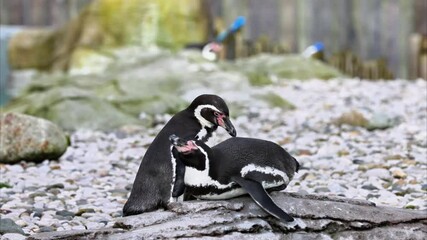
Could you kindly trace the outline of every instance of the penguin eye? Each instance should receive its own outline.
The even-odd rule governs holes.
[[[220,117],[220,113],[216,111],[214,111],[214,116],[218,117],[219,115]]]

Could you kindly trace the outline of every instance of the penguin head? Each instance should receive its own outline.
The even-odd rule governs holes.
[[[170,135],[169,139],[174,148],[180,153],[186,155],[194,152],[199,150],[199,149],[193,140],[186,141],[179,137],[174,134],[173,134],[171,135]]]
[[[204,127],[215,129],[219,126],[224,128],[231,136],[236,137],[236,131],[234,127],[229,118],[229,111],[228,107],[225,102],[222,98],[216,95],[205,94],[197,97],[193,101],[188,108],[188,110],[194,112],[194,115],[204,129]]]
[[[174,154],[174,157],[178,157],[185,166],[191,167],[201,171],[205,170],[207,166],[207,160],[209,159],[208,155],[211,153],[211,149],[201,141],[194,141],[192,140],[186,141],[173,134],[169,138],[170,141],[173,147],[172,153]]]

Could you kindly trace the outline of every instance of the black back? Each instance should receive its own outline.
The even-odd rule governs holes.
[[[235,137],[236,138],[230,138],[211,148],[202,142],[197,141],[197,145],[201,147],[208,153],[210,170],[209,174],[213,179],[217,180],[221,183],[226,184],[230,182],[232,176],[240,176],[242,168],[250,164],[254,164],[261,167],[265,167],[266,166],[275,168],[285,172],[289,178],[293,177],[294,173],[298,171],[299,165],[298,161],[293,157],[284,149],[275,143],[268,141],[259,139]],[[197,152],[200,162],[204,161],[204,156],[201,152]],[[195,166],[201,169],[201,165],[191,164]],[[193,163],[195,157],[193,156],[191,160]],[[185,158],[186,157],[180,154],[181,158]]]

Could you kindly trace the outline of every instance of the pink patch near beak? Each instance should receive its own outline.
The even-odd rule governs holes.
[[[176,148],[180,153],[184,153],[184,154],[192,152],[194,150],[198,150],[198,148],[196,144],[192,141],[187,141],[186,145],[184,146],[176,146]]]
[[[223,118],[226,116],[222,114],[221,114],[219,115],[218,115],[216,119],[219,126],[224,127],[225,129],[225,124]]]

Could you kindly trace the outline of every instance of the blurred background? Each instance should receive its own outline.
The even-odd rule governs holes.
[[[145,78],[151,85],[140,79],[135,81],[137,85],[116,87],[124,83],[115,73],[127,68],[135,69],[171,53],[183,53],[182,49],[193,49],[190,61],[213,60],[223,70],[242,71],[252,84],[266,84],[277,78],[286,79],[332,78],[342,76],[373,80],[383,79],[427,79],[427,4],[425,0],[348,0],[344,1],[328,0],[315,1],[277,0],[258,1],[252,0],[221,1],[207,0],[186,0],[177,2],[148,0],[1,0],[1,105],[9,103],[6,107],[7,111],[16,111],[60,121],[40,109],[55,99],[48,100],[39,107],[26,104],[35,100],[42,103],[45,97],[36,96],[41,90],[53,90],[57,85],[79,87],[71,93],[56,93],[59,99],[81,94],[81,87],[75,82],[86,82],[83,88],[96,90],[94,95],[117,106],[132,102],[125,112],[136,115],[141,109],[149,113],[174,112],[185,104],[169,105],[163,108],[147,107],[146,101],[160,96],[150,92],[144,99],[144,104],[133,104],[142,98],[126,90],[155,86],[160,80],[146,79],[153,73],[143,71],[125,78]],[[272,56],[282,56],[280,62],[272,57],[256,58],[266,52]],[[208,46],[210,51],[202,53],[202,48],[211,42],[216,44]],[[321,61],[302,61],[303,58],[315,58]],[[200,78],[189,74],[180,78]],[[161,86],[174,84],[166,81]],[[189,59],[188,55],[175,57]],[[220,90],[207,86],[214,92]],[[241,24],[232,30],[234,24]],[[163,80],[172,76],[162,76]],[[171,66],[178,66],[171,61]],[[93,79],[85,81],[84,77]],[[141,95],[145,93],[132,92]]]
[[[257,51],[288,52],[300,52],[315,41],[324,42],[328,56],[346,52],[354,54],[363,61],[377,59],[383,60],[394,76],[402,78],[415,78],[421,76],[421,71],[417,65],[417,57],[425,52],[425,38],[427,33],[426,4],[425,0],[376,0],[372,1],[366,0],[359,1],[353,0],[338,1],[334,0],[323,0],[319,1],[307,0],[300,1],[292,0],[268,0],[263,2],[252,0],[224,1],[205,0],[187,1],[175,4],[170,4],[164,1],[137,1],[131,0],[128,4],[120,1],[103,1],[96,14],[104,23],[117,24],[107,26],[111,30],[122,27],[135,29],[140,28],[140,39],[134,38],[134,43],[143,43],[143,35],[154,34],[155,29],[144,29],[140,24],[151,17],[152,24],[157,21],[161,25],[167,18],[175,20],[167,24],[172,26],[183,21],[192,29],[193,36],[187,36],[183,43],[192,43],[209,39],[214,36],[215,32],[227,26],[236,16],[243,15],[248,19],[244,32],[239,40],[244,47],[233,57],[244,57]],[[7,26],[36,27],[62,27],[75,18],[94,1],[90,0],[1,0],[1,24]],[[114,11],[126,13],[127,18],[116,21],[119,15],[111,16]],[[173,5],[174,9],[163,9],[150,4]],[[171,42],[158,35],[157,43]],[[162,16],[162,12],[173,15],[174,16]]]

